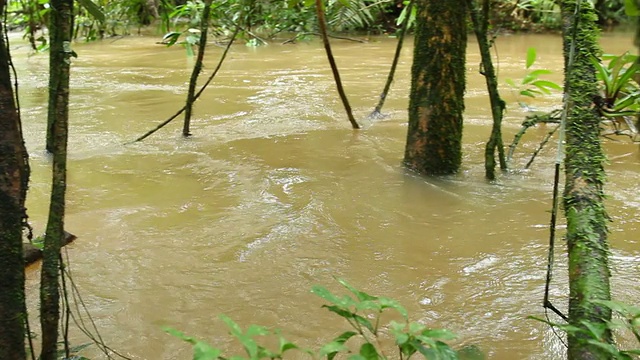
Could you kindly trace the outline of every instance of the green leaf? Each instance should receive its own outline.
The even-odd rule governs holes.
[[[378,302],[374,301],[370,301],[366,300],[356,304],[356,310],[374,310],[378,312],[382,311],[382,307]]]
[[[321,348],[319,353],[320,357],[322,357],[326,356],[330,360],[334,358],[337,353],[348,350],[348,348],[342,343],[336,341],[332,341],[332,342],[326,344]]]
[[[287,351],[293,349],[299,349],[299,347],[293,343],[287,340],[283,337],[279,335],[279,350],[280,354],[284,354]]]
[[[536,80],[531,84],[539,89],[544,91],[545,89],[548,93],[548,89],[551,89],[561,91],[563,90],[563,88],[555,82],[546,80]]]
[[[90,14],[97,20],[102,23],[105,22],[106,17],[102,10],[94,3],[90,0],[78,0],[78,3],[84,7],[88,12]]]
[[[625,13],[627,16],[631,16],[635,17],[636,16],[640,16],[640,10],[636,1],[637,0],[625,0]]]
[[[335,313],[340,316],[346,319],[350,319],[354,318],[355,314],[352,312],[346,309],[339,306],[333,305],[323,305],[322,307],[326,308],[330,311]]]
[[[435,350],[426,347],[422,345],[419,341],[415,340],[414,339],[411,343],[414,349],[419,352],[427,359],[438,359],[438,356]]]
[[[221,350],[214,348],[207,344],[202,342],[197,342],[193,347],[194,354],[193,356],[193,360],[216,360],[219,356],[221,354]]]
[[[163,330],[167,333],[184,341],[194,344],[198,341],[193,338],[188,336],[187,336],[183,333],[175,329],[168,327],[163,327]]]
[[[231,330],[231,334],[236,337],[241,335],[243,334],[242,330],[239,325],[230,318],[227,316],[223,314],[222,314],[218,316],[230,329]]]
[[[425,329],[420,335],[425,336],[436,339],[451,340],[456,338],[457,336],[452,332],[448,330],[444,329]]]
[[[389,308],[394,309],[400,313],[405,320],[408,318],[408,313],[406,309],[398,302],[392,299],[383,297],[380,297],[378,300],[381,305],[383,310]]]
[[[192,57],[194,56],[194,52],[193,47],[191,44],[185,43],[184,44],[187,53],[187,57]]]
[[[526,65],[526,69],[529,69],[535,62],[537,54],[536,53],[536,49],[532,47],[527,49]]]
[[[581,321],[582,325],[587,328],[588,331],[589,329],[589,333],[594,339],[601,340],[604,333],[607,329],[607,327],[605,324],[595,323],[588,321]]]
[[[361,325],[367,328],[370,332],[375,334],[375,330],[373,326],[370,321],[359,315],[354,314],[353,318]]]
[[[336,278],[337,281],[357,297],[357,299],[361,301],[370,300],[376,300],[379,298],[378,297],[370,295],[356,289],[352,286],[345,280],[340,278]]]
[[[373,344],[367,342],[362,345],[360,349],[359,353],[364,359],[369,360],[378,360],[380,357]]]
[[[520,95],[527,96],[533,98],[537,97],[536,96],[535,94],[539,92],[536,91],[531,89],[526,89],[528,90],[524,90],[520,91]]]
[[[207,344],[203,342],[199,341],[192,337],[187,336],[183,333],[173,328],[165,327],[163,330],[173,336],[190,343],[193,344],[193,349],[194,355],[193,360],[216,360],[221,353],[219,349],[214,348]]]
[[[593,300],[594,303],[605,306],[613,311],[626,316],[631,316],[635,317],[640,315],[640,308],[630,305],[615,301],[599,300]]]
[[[425,330],[426,327],[422,324],[415,322],[411,322],[409,325],[409,333],[413,334],[420,333]]]
[[[251,325],[250,325],[245,334],[247,336],[253,337],[254,336],[261,336],[268,335],[270,334],[269,330],[266,327],[253,324]]]
[[[408,334],[404,333],[396,333],[395,336],[395,343],[398,345],[402,345],[406,343],[409,339],[410,337]]]
[[[320,350],[320,357],[327,356],[328,360],[333,359],[337,354],[339,352],[348,350],[348,348],[343,344],[358,333],[351,331],[346,331],[337,337],[329,343],[324,345]]]
[[[621,89],[628,85],[633,76],[638,72],[638,67],[636,62],[634,64],[627,68],[623,70],[622,74],[618,74],[618,77],[615,82],[616,84],[613,90],[613,97],[617,97]]]
[[[318,296],[328,301],[345,309],[356,305],[356,303],[353,299],[348,296],[344,296],[341,298],[338,297],[325,288],[321,286],[313,286],[311,291]]]
[[[409,342],[408,342],[399,346],[400,352],[408,358],[412,356],[417,351],[413,344]]]

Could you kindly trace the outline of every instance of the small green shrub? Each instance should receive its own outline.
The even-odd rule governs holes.
[[[351,360],[373,360],[388,359],[380,340],[385,335],[390,336],[394,339],[400,359],[407,359],[417,354],[426,359],[451,360],[480,360],[485,358],[476,346],[468,346],[457,351],[444,342],[456,338],[449,330],[429,328],[423,324],[409,321],[406,309],[393,299],[369,295],[356,289],[342,279],[336,279],[351,295],[338,296],[321,286],[313,286],[312,292],[328,302],[323,307],[347,321],[351,329],[342,333],[316,351],[304,348],[285,339],[278,330],[272,331],[263,326],[251,325],[245,330],[228,317],[221,315],[220,319],[228,326],[230,335],[239,341],[247,356],[224,356],[221,350],[171,328],[165,328],[166,332],[193,345],[194,360],[284,359],[285,354],[293,350],[307,354],[310,358],[331,360],[341,355]],[[394,310],[400,317],[402,321],[392,321],[385,327],[380,326],[380,315],[387,310]],[[280,340],[277,349],[268,349],[255,339],[260,336],[275,336]],[[347,347],[348,343],[360,346],[357,353],[352,351],[355,346]]]

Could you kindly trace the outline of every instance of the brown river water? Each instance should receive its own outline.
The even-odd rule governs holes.
[[[221,71],[196,105],[191,139],[182,139],[180,119],[140,144],[123,145],[164,120],[183,105],[191,64],[182,49],[156,45],[157,37],[130,37],[74,46],[79,58],[73,59],[67,229],[79,238],[67,248],[75,281],[105,343],[133,359],[191,359],[191,346],[162,332],[166,324],[226,349],[237,349],[217,315],[223,313],[245,326],[253,323],[281,328],[287,337],[314,349],[348,328],[346,323],[320,307],[324,302],[309,292],[315,283],[340,291],[333,277],[342,277],[369,293],[396,298],[409,309],[411,319],[457,332],[456,346],[476,344],[492,359],[562,359],[564,347],[547,326],[526,316],[544,316],[542,308],[555,144],[545,149],[529,171],[521,170],[547,129],[532,129],[516,152],[512,171],[494,183],[485,182],[482,154],[490,129],[490,112],[483,78],[478,73],[479,56],[475,40],[470,38],[464,140],[464,165],[459,175],[448,178],[422,178],[404,170],[401,163],[405,143],[412,40],[407,43],[385,111],[389,117],[374,121],[364,120],[378,99],[395,49],[395,39],[375,38],[364,44],[336,40],[332,41],[347,93],[364,130],[352,131],[343,113],[322,47],[316,42],[253,48],[235,45]],[[638,304],[640,259],[637,212],[640,207],[639,147],[622,138],[604,143],[609,158],[607,191],[612,253],[612,289],[615,299]],[[49,162],[44,153],[48,61],[45,55],[28,56],[28,48],[16,37],[13,53],[19,74],[24,127],[33,170],[28,208],[35,228],[42,233],[48,208]],[[505,143],[510,143],[525,114],[503,79],[523,77],[526,48],[537,47],[539,64],[556,72],[550,78],[560,82],[562,65],[560,37],[552,35],[502,35],[497,42],[502,89],[509,106],[505,123]],[[564,243],[559,236],[552,302],[566,311],[567,289]],[[604,51],[618,54],[633,47],[630,33],[604,35]],[[561,94],[526,101],[535,109],[548,110],[559,105]],[[29,301],[36,312],[38,268],[28,271]],[[223,49],[212,45],[208,49],[204,77],[214,68]],[[94,345],[82,353],[93,359],[105,359]],[[74,328],[71,338],[76,345],[88,340]]]

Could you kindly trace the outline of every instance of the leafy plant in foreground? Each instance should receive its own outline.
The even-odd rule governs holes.
[[[602,323],[582,322],[583,328],[568,324],[559,324],[550,322],[546,320],[534,317],[530,318],[546,323],[569,334],[582,336],[586,338],[588,343],[595,345],[603,349],[609,354],[611,359],[620,360],[630,360],[637,359],[640,354],[640,349],[633,349],[625,350],[621,349],[619,344],[611,344],[606,341],[604,334],[608,332],[612,332],[616,333],[625,332],[631,333],[637,342],[637,346],[640,346],[640,308],[615,301],[598,300],[594,302],[599,305],[610,309],[617,315],[612,320]]]
[[[455,335],[447,330],[430,328],[418,322],[409,322],[407,310],[393,299],[373,296],[356,289],[342,279],[336,280],[352,294],[339,296],[320,286],[313,286],[312,292],[330,303],[323,307],[346,320],[351,328],[324,345],[316,352],[299,346],[285,339],[278,330],[272,331],[263,326],[251,325],[245,331],[231,319],[223,315],[219,316],[230,330],[229,334],[239,341],[247,356],[224,356],[221,350],[171,328],[165,328],[166,332],[193,345],[194,360],[283,359],[285,353],[291,350],[308,354],[310,358],[331,360],[340,355],[346,355],[349,360],[376,360],[389,358],[381,344],[382,339],[391,335],[395,341],[396,349],[400,359],[408,359],[417,353],[426,359],[451,360],[461,359],[472,360],[485,359],[475,346],[469,346],[457,351],[443,341],[454,339]],[[402,322],[392,321],[386,326],[382,327],[380,323],[381,313],[390,308],[400,315]],[[256,337],[277,337],[279,346],[275,349],[271,350],[259,343]],[[357,348],[357,352],[351,350]]]

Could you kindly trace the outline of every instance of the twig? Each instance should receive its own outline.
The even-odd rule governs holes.
[[[553,135],[559,128],[561,126],[556,126],[556,127],[547,133],[541,142],[536,150],[535,150],[527,164],[525,165],[525,169],[528,169],[538,154],[550,139]]]
[[[312,32],[302,32],[297,34],[292,38],[283,42],[282,44],[294,43],[298,38],[306,35],[310,35],[322,37],[322,33]],[[333,35],[327,34],[327,37],[332,38],[362,43],[368,43],[368,41],[367,40],[359,39],[348,37]]]
[[[525,132],[531,127],[537,124],[542,123],[552,123],[557,124],[561,121],[558,117],[561,111],[559,110],[554,110],[547,114],[539,115],[527,116],[525,121],[522,123],[522,127],[519,131],[514,137],[514,139],[510,145],[506,161],[508,163],[510,162],[513,156],[514,151]]]

